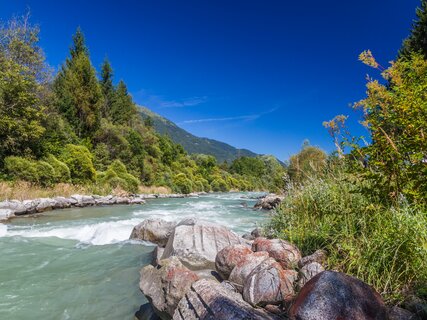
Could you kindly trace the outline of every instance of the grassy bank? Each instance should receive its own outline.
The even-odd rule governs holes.
[[[310,254],[319,248],[328,251],[328,268],[353,275],[375,287],[388,303],[400,303],[407,295],[414,294],[422,298],[427,298],[427,211],[409,205],[403,201],[396,206],[388,206],[364,192],[367,182],[359,181],[352,175],[337,170],[321,177],[311,179],[303,185],[290,185],[286,197],[269,225],[275,235],[293,242],[306,254]]]
[[[23,181],[17,181],[13,182],[0,182],[0,201],[8,199],[25,200],[39,198],[50,198],[59,196],[68,197],[74,194],[91,195],[95,194],[100,195],[106,195],[110,194],[117,195],[124,195],[128,193],[120,188],[113,188],[104,186],[90,185],[79,185],[64,183],[56,184],[50,187],[43,187]],[[168,194],[172,193],[170,189],[166,187],[157,187],[153,186],[149,187],[143,186],[139,186],[139,193],[144,194]]]

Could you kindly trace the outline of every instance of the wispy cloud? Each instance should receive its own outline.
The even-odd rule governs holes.
[[[252,121],[257,119],[265,115],[275,112],[279,108],[277,107],[270,110],[256,114],[247,115],[243,115],[230,117],[210,118],[195,119],[189,120],[185,120],[177,124],[192,124],[208,122],[214,122],[235,121]]]
[[[159,95],[154,95],[149,93],[145,90],[141,90],[134,94],[135,100],[140,104],[152,108],[176,108],[191,107],[199,105],[204,103],[208,101],[208,96],[197,96],[189,97],[181,99],[168,99],[163,96]]]

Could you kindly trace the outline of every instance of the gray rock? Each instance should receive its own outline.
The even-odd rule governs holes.
[[[164,251],[164,248],[160,247],[161,246],[156,246],[153,252],[153,257],[152,264],[153,266],[157,266],[159,264]]]
[[[150,303],[146,303],[146,304],[140,306],[140,308],[135,314],[135,319],[138,320],[157,320],[162,319],[156,314],[154,309]]]
[[[115,202],[117,204],[128,204],[130,203],[130,199],[126,197],[116,197]]]
[[[259,309],[255,309],[243,300],[240,294],[235,293],[225,288],[220,284],[211,280],[202,279],[192,284],[191,288],[185,295],[179,303],[177,308],[173,316],[173,320],[244,320],[259,320],[263,319],[270,320],[275,320],[279,318],[264,311]]]
[[[36,211],[39,212],[43,212],[52,210],[56,205],[56,201],[54,199],[48,198],[40,198],[39,201],[40,201],[36,208]]]
[[[415,320],[419,319],[415,314],[405,309],[396,306],[392,306],[394,307],[389,308],[388,313],[388,320]]]
[[[255,252],[259,252],[263,251],[268,252],[269,255],[281,264],[284,269],[291,269],[295,267],[297,263],[301,258],[301,254],[298,248],[294,245],[284,240],[278,239],[268,239],[261,237],[257,237],[254,241],[252,245],[252,250]]]
[[[312,254],[308,256],[306,256],[302,258],[298,261],[298,267],[301,268],[305,265],[314,262],[316,262],[322,265],[323,266],[326,262],[327,258],[327,254],[326,251],[322,250],[317,250]]]
[[[231,245],[243,243],[243,239],[226,227],[211,223],[191,219],[187,219],[177,224],[169,239],[162,258],[167,258],[171,256],[177,256],[183,264],[192,270],[209,269],[215,269],[215,260],[217,253],[225,247]]]
[[[16,215],[15,214],[13,210],[9,209],[0,209],[0,221],[4,221],[7,220],[12,217]]]
[[[0,202],[0,209],[7,209],[12,211],[17,215],[25,214],[27,210],[23,203],[21,201],[17,200],[5,200],[7,201]]]
[[[157,315],[163,319],[170,319],[172,316],[178,304],[181,299],[189,289],[192,283],[198,280],[198,276],[193,272],[183,266],[177,257],[173,257],[160,261],[159,267],[153,267],[152,265],[148,265],[141,270],[140,275],[140,288],[143,293],[151,303]]]
[[[232,271],[236,265],[238,263],[244,259],[246,255],[254,253],[247,245],[243,245],[239,244],[239,245],[228,246],[219,251],[216,257],[215,262],[215,267],[217,271],[222,278],[222,279],[227,280],[229,277]]]
[[[294,287],[294,283],[297,278],[297,272],[293,270],[284,270],[280,264],[272,258],[268,258],[258,265],[248,276],[245,281],[243,289],[243,299],[253,306],[262,306],[280,304],[284,301],[289,301],[295,296]]]
[[[284,197],[274,194],[270,194],[258,200],[254,207],[256,209],[270,210],[274,209],[282,202]]]
[[[61,197],[55,197],[54,200],[55,202],[54,209],[60,209],[67,208],[71,207],[71,202],[69,198]]]
[[[77,207],[81,207],[92,206],[96,204],[94,197],[90,196],[82,195],[75,194],[77,195],[72,195],[71,198],[75,200],[75,203],[73,205]]]
[[[387,311],[381,296],[371,287],[358,279],[339,272],[328,271],[324,271],[313,278],[301,289],[292,306],[289,313],[290,319],[297,320],[328,320],[332,319],[353,320],[382,320],[387,319]]]
[[[141,223],[135,226],[130,236],[130,239],[135,239],[149,241],[159,245],[163,247],[167,244],[169,238],[174,230],[175,224],[174,222],[170,222],[160,219],[146,219]]]
[[[31,200],[25,200],[22,202],[26,210],[21,213],[15,213],[18,214],[31,214],[37,212],[37,206],[39,205],[40,201],[40,199],[35,199]]]
[[[407,297],[406,298],[403,304],[403,307],[408,310],[412,312],[422,319],[427,319],[427,301],[423,300],[418,297],[411,295]]]
[[[299,270],[298,277],[298,288],[302,288],[305,284],[315,276],[325,270],[322,265],[317,262],[312,262],[305,265]]]
[[[229,277],[229,281],[234,283],[241,293],[243,290],[243,286],[247,278],[252,271],[260,264],[264,261],[269,258],[268,252],[257,252],[246,256],[240,262],[236,264]]]
[[[145,202],[145,200],[139,197],[134,197],[129,199],[129,204],[144,204]]]

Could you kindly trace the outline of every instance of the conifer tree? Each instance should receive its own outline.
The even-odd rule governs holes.
[[[110,63],[106,57],[103,63],[101,69],[101,78],[100,82],[102,90],[104,97],[104,102],[102,110],[102,117],[106,118],[110,116],[111,110],[115,95],[115,89],[113,83],[113,70]]]
[[[70,56],[62,67],[55,80],[54,85],[54,90],[56,94],[56,103],[60,112],[63,113],[68,122],[72,125],[78,136],[82,138],[91,137],[100,124],[100,112],[103,102],[102,91],[97,79],[95,70],[91,64],[88,50],[85,44],[84,36],[79,28],[73,38],[73,44],[70,50]]]
[[[421,6],[416,11],[417,19],[414,24],[410,35],[404,42],[399,54],[400,57],[407,58],[411,55],[412,52],[422,53],[427,60],[427,0],[421,0]]]
[[[112,105],[111,114],[112,121],[117,124],[129,125],[132,119],[136,113],[136,108],[132,100],[132,98],[129,94],[125,83],[121,80],[117,86],[114,101]]]

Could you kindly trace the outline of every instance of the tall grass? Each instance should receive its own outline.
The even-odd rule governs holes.
[[[312,179],[303,186],[290,186],[284,200],[269,224],[275,235],[295,243],[307,255],[318,249],[325,249],[328,253],[328,268],[353,275],[375,287],[390,304],[400,302],[408,292],[427,287],[427,215],[425,210],[415,208],[403,202],[393,207],[382,204],[373,197],[362,192],[364,182],[355,180],[347,173],[336,171],[325,176]]]

